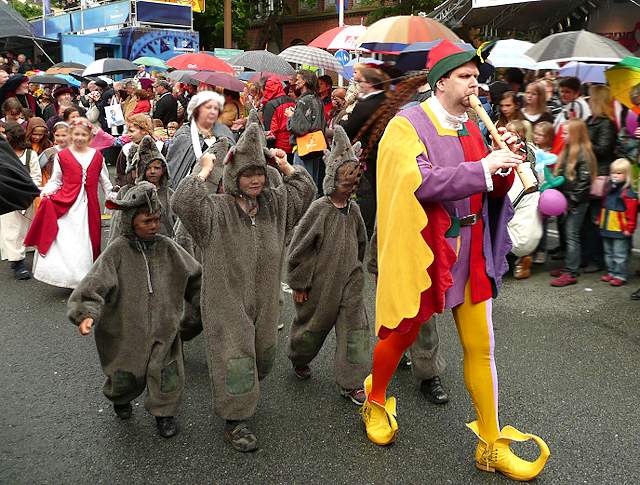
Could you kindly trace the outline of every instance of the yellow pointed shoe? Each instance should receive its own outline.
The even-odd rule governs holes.
[[[511,479],[519,481],[529,481],[538,476],[542,471],[550,454],[547,444],[538,436],[531,434],[525,434],[510,426],[505,426],[496,440],[492,444],[488,444],[480,435],[477,420],[466,425],[475,433],[479,440],[475,455],[476,467],[481,470],[494,473],[499,472]],[[523,442],[533,439],[541,450],[538,458],[532,462],[521,459],[512,451],[509,445],[511,441]]]
[[[396,438],[398,430],[398,425],[395,416],[397,415],[396,406],[396,400],[393,396],[387,399],[384,407],[375,402],[369,401],[368,396],[370,393],[372,385],[372,375],[368,375],[364,382],[364,387],[367,398],[361,409],[361,413],[369,440],[378,445],[384,446],[393,443]]]

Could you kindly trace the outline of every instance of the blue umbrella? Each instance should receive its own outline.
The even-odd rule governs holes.
[[[363,57],[359,58],[355,58],[351,60],[344,66],[343,77],[347,80],[351,80],[353,76],[355,64],[361,63],[368,64],[376,64],[378,65],[383,63],[383,61],[378,60],[374,58],[366,58]]]
[[[399,55],[396,62],[396,68],[403,72],[425,69],[428,53],[442,41],[440,40],[434,40],[436,41],[424,42],[419,42],[409,45],[402,50]],[[458,45],[465,50],[475,50],[472,45],[465,43],[459,43]]]
[[[606,69],[612,67],[612,64],[592,64],[581,62],[571,61],[563,66],[558,73],[560,77],[576,77],[583,83],[607,84],[604,73]]]
[[[71,75],[66,74],[64,75],[56,75],[66,80],[69,84],[70,85],[74,87],[80,87],[81,83],[79,80],[71,76]]]

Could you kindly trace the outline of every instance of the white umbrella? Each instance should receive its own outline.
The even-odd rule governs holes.
[[[300,64],[304,64],[336,72],[340,74],[342,73],[343,69],[342,65],[329,53],[321,49],[303,45],[302,45],[288,47],[278,55],[290,62]]]
[[[114,74],[123,73],[131,71],[135,72],[138,68],[138,66],[132,62],[126,59],[116,58],[103,58],[90,63],[84,70],[82,74],[83,77],[91,76],[95,76],[103,74]]]
[[[587,83],[606,84],[605,70],[613,66],[610,64],[591,64],[573,61],[566,64],[559,70],[558,75],[561,77],[576,77],[583,83]]]
[[[529,42],[513,39],[506,39],[504,40],[498,40],[487,58],[495,68],[503,68],[510,67],[533,70],[544,69],[557,69],[558,65],[554,62],[548,63],[539,63],[524,54],[535,44]]]
[[[524,54],[539,62],[544,61],[567,62],[572,61],[585,62],[618,63],[622,58],[634,55],[618,42],[597,34],[582,30],[553,34],[541,40]]]

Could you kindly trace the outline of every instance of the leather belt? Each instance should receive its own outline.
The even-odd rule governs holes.
[[[481,218],[482,216],[481,212],[476,214],[472,214],[462,217],[458,218],[460,226],[462,227],[467,226],[472,226],[478,222]]]

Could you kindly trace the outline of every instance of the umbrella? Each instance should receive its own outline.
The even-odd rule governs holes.
[[[61,74],[63,75],[59,75],[59,77],[65,79],[68,83],[70,85],[74,87],[79,87],[81,86],[81,82],[69,74]]]
[[[447,39],[453,42],[460,42],[459,37],[451,30],[433,19],[419,16],[395,16],[382,19],[371,25],[359,39],[356,46],[374,51],[389,52],[398,52],[408,45],[418,42],[426,42]]]
[[[581,62],[571,61],[563,66],[557,74],[561,77],[576,77],[583,83],[587,83],[606,84],[605,74],[605,70],[613,66],[610,64],[590,64]]]
[[[115,74],[133,71],[137,71],[138,67],[137,65],[126,59],[116,58],[104,58],[95,61],[89,64],[82,73],[82,76],[86,77],[91,76],[97,76],[103,74]]]
[[[192,76],[198,71],[192,70],[175,70],[168,73],[167,77],[173,81],[187,84],[193,82]]]
[[[332,71],[339,73],[342,73],[343,67],[331,54],[319,48],[302,45],[288,47],[278,55],[290,62],[300,64],[305,64]]]
[[[395,67],[404,72],[416,70],[421,70],[425,69],[428,53],[442,41],[437,39],[436,41],[426,42],[418,42],[405,47],[400,53],[397,59]],[[475,50],[472,45],[460,41],[455,44],[466,50]]]
[[[197,53],[181,54],[171,59],[166,62],[167,66],[177,69],[184,70],[206,71],[219,72],[225,72],[230,74],[234,74],[234,70],[232,66],[218,57],[201,52]]]
[[[346,26],[332,28],[314,39],[313,41],[309,43],[309,46],[330,50],[338,50],[342,49],[349,50],[356,50],[357,40],[367,31],[367,27],[360,25],[344,25]]]
[[[236,56],[229,61],[232,65],[239,66],[259,72],[264,72],[276,74],[294,75],[295,71],[287,61],[281,57],[265,50],[256,50],[252,51],[247,51]]]
[[[361,63],[366,64],[373,64],[377,65],[385,63],[384,61],[378,60],[374,58],[367,58],[361,57],[363,58],[355,58],[351,60],[344,66],[343,77],[347,80],[351,80],[353,76],[354,72],[354,68],[355,64]]]
[[[631,56],[625,58],[613,67],[605,71],[605,76],[610,88],[612,97],[616,99],[639,115],[640,113],[640,107],[632,102],[630,96],[631,90],[640,84],[640,58]]]
[[[618,42],[597,34],[582,30],[553,34],[541,40],[528,50],[524,54],[538,62],[545,61],[565,62],[572,61],[589,62],[612,63],[619,62],[622,58],[633,55]]]
[[[210,72],[200,71],[202,72],[197,72],[191,77],[195,80],[211,85],[221,87],[225,89],[237,92],[242,92],[245,86],[243,82],[226,73]]]
[[[61,62],[55,64],[45,71],[48,74],[69,74],[74,71],[86,69],[85,65],[79,63],[69,62]]]
[[[38,75],[32,76],[28,79],[30,83],[43,84],[54,84],[67,85],[70,83],[62,77],[46,74],[40,74]]]
[[[145,57],[140,57],[132,61],[134,64],[163,69],[168,69],[168,67],[163,60],[153,57],[147,56],[143,56]]]
[[[529,42],[513,39],[497,40],[493,46],[488,59],[496,68],[511,67],[531,70],[546,69],[556,69],[560,66],[554,61],[539,63],[524,54],[535,44]]]

